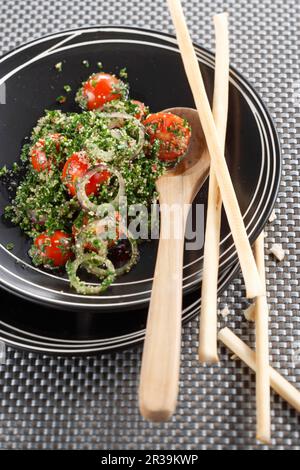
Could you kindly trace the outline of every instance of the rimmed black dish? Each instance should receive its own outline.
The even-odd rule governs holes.
[[[102,313],[101,315],[94,311],[89,311],[85,313],[64,311],[45,307],[41,309],[38,305],[18,298],[2,290],[0,294],[0,300],[3,307],[0,320],[0,339],[10,346],[47,354],[70,355],[89,355],[127,348],[139,344],[144,340],[147,314],[147,309],[142,309],[131,311]],[[199,314],[200,306],[199,290],[185,296],[183,300],[183,324]],[[218,289],[219,295],[234,277],[239,269],[238,263],[221,274],[219,280]]]
[[[37,119],[43,114],[44,110],[58,108],[56,97],[61,94],[65,83],[70,84],[74,92],[85,78],[96,69],[97,62],[102,61],[105,71],[116,72],[123,67],[127,67],[132,96],[145,102],[155,111],[173,106],[194,106],[175,39],[162,33],[123,27],[94,27],[58,33],[32,42],[19,48],[0,59],[0,84],[5,81],[6,89],[6,105],[0,105],[0,139],[2,146],[0,165],[11,165],[18,157],[24,137],[28,136]],[[277,195],[281,167],[279,143],[272,121],[261,100],[245,79],[231,68],[229,118],[227,135],[226,156],[249,236],[252,242],[266,223]],[[1,285],[10,292],[44,305],[75,311],[113,311],[146,307],[149,300],[157,246],[156,242],[144,243],[141,249],[141,262],[128,274],[120,279],[101,296],[79,296],[71,289],[66,278],[40,270],[32,266],[28,254],[29,242],[16,227],[8,226],[2,218],[0,236],[0,267]],[[202,250],[185,252],[184,283],[184,295],[198,288],[201,278]],[[221,273],[236,263],[237,257],[225,216],[223,216],[221,250]],[[196,45],[196,50],[208,93],[211,98],[213,90],[213,55]],[[67,111],[78,110],[72,94],[61,108]],[[0,207],[1,213],[8,201],[6,189],[2,186],[0,196]],[[205,204],[207,199],[207,184],[200,192],[196,202]],[[60,61],[64,64],[60,74],[53,66]],[[13,242],[15,247],[12,253],[5,248],[8,242]],[[81,64],[84,58],[91,65],[88,69]]]

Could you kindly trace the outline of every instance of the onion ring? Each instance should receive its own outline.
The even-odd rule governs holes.
[[[99,227],[108,226],[109,229],[110,222],[115,228],[116,221],[109,217],[102,219],[93,221],[83,228],[77,237],[75,246],[76,254],[79,257],[85,254],[85,244],[91,244],[91,248],[100,249],[97,253],[99,257],[107,257],[108,249],[108,240],[100,236],[108,232],[101,232],[99,235]],[[125,235],[131,246],[131,255],[129,260],[121,268],[115,268],[116,275],[120,276],[130,271],[133,266],[137,263],[139,257],[139,253],[136,240],[132,236],[127,228],[123,225],[119,223],[119,232]],[[85,269],[90,273],[100,277],[105,275],[105,270],[98,266],[92,266],[84,264]],[[94,243],[95,240],[100,243],[98,248]]]
[[[101,116],[112,120],[108,125],[108,129],[113,129],[123,127],[124,120],[132,121],[137,128],[138,132],[138,137],[136,145],[133,152],[133,158],[137,156],[142,150],[145,142],[145,132],[143,127],[140,121],[133,116],[129,114],[121,112],[115,112],[109,113],[101,112]]]
[[[110,205],[117,209],[118,209],[120,204],[120,200],[125,194],[125,183],[123,178],[121,174],[116,170],[110,167],[105,164],[100,164],[88,171],[82,178],[78,178],[76,185],[76,192],[78,200],[83,209],[94,214],[95,216],[99,216],[105,210],[105,205],[108,209]],[[92,202],[87,195],[85,189],[92,176],[104,170],[109,171],[113,175],[114,175],[118,178],[119,186],[118,192],[116,197],[111,203],[103,204],[98,205]]]
[[[66,268],[69,278],[71,286],[79,293],[85,295],[96,295],[106,290],[114,281],[116,277],[116,271],[114,267],[112,262],[108,259],[100,256],[95,253],[85,253],[87,254],[82,254],[73,261],[68,261]],[[102,269],[101,272],[101,277],[97,274],[95,275],[104,280],[100,284],[96,286],[85,282],[80,280],[80,279],[77,275],[77,270],[82,264],[86,270],[87,266],[91,266],[96,262],[98,266],[105,265],[107,269],[106,270]]]
[[[76,237],[75,250],[77,256],[80,256],[85,253],[86,246],[91,250],[97,250],[97,254],[102,257],[107,257],[107,252],[108,250],[107,245],[107,241],[102,239],[98,236],[97,229],[99,221],[96,220],[91,222],[87,225],[82,227],[82,228]]]

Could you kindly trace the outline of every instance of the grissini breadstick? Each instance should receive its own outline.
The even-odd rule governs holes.
[[[210,174],[205,238],[201,301],[201,312],[199,334],[199,361],[206,363],[218,363],[217,344],[217,299],[219,256],[219,252],[222,200],[218,184],[213,165],[211,164]],[[224,153],[226,135],[228,108],[229,76],[229,52],[228,17],[227,12],[214,16],[216,43],[215,77],[214,82],[213,114],[222,147]]]
[[[202,126],[208,148],[221,192],[223,202],[239,258],[245,282],[247,294],[247,298],[253,298],[264,293],[262,284],[258,272],[241,213],[224,155],[207,96],[203,80],[194,48],[185,20],[181,4],[179,0],[168,0],[168,4],[176,31],[177,39],[186,73],[188,78]]]
[[[257,420],[257,439],[264,443],[269,443],[271,439],[271,423],[270,400],[270,374],[268,373],[269,363],[268,325],[268,308],[266,295],[257,297],[255,305],[255,317],[256,339],[256,398]],[[264,248],[264,233],[263,231],[254,243],[254,253],[259,273],[264,286],[266,282],[265,275]]]
[[[218,339],[234,353],[238,357],[254,371],[256,372],[256,354],[239,338],[228,328],[224,328],[218,332]],[[278,372],[269,365],[270,384],[274,391],[290,404],[294,408],[300,413],[300,391],[298,390],[290,383]]]

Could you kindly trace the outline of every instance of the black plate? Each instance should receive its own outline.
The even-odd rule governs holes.
[[[104,312],[100,315],[93,311],[88,311],[83,315],[79,312],[72,312],[46,308],[41,309],[39,306],[18,298],[2,290],[0,294],[0,301],[2,305],[0,324],[0,339],[11,346],[43,353],[66,355],[88,355],[131,347],[138,344],[144,340],[147,315],[147,309],[119,312]],[[182,318],[184,323],[199,314],[200,306],[199,289],[185,296],[183,300],[183,311]],[[218,289],[219,294],[223,291],[239,269],[239,265],[235,265],[220,275]]]
[[[19,48],[0,59],[0,84],[5,80],[6,88],[6,105],[0,105],[0,136],[1,146],[0,165],[10,165],[17,160],[24,137],[29,135],[33,126],[44,110],[57,108],[56,97],[63,93],[63,85],[70,84],[74,92],[62,109],[75,112],[74,94],[83,79],[97,69],[96,64],[100,60],[107,72],[116,72],[123,67],[127,67],[132,96],[145,102],[155,111],[174,106],[194,106],[174,37],[160,33],[119,27],[99,27],[68,31],[46,37]],[[274,204],[280,178],[280,150],[275,130],[269,115],[260,99],[245,79],[232,69],[230,81],[230,99],[226,154],[231,174],[250,239],[254,240],[265,224]],[[72,310],[114,310],[140,308],[148,304],[156,254],[156,242],[146,243],[141,247],[141,262],[127,275],[119,279],[107,292],[100,296],[79,296],[70,288],[67,279],[44,272],[32,266],[28,254],[29,242],[16,227],[11,227],[2,220],[0,235],[0,273],[2,286],[20,296],[42,304]],[[184,272],[184,294],[198,288],[201,277],[202,250],[186,252]],[[223,216],[221,250],[221,273],[237,262],[237,257],[226,221]],[[196,45],[197,53],[210,99],[213,91],[213,55]],[[196,202],[207,203],[207,184],[199,194]],[[2,188],[0,196],[0,211],[7,203],[7,192]],[[54,64],[63,61],[62,73],[55,71]],[[4,248],[8,242],[13,242],[15,246],[13,253]],[[91,65],[89,70],[82,65],[82,59],[87,59]]]

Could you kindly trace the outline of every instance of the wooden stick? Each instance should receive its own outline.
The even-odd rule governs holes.
[[[243,274],[248,298],[252,298],[257,296],[263,294],[263,289],[246,231],[241,213],[224,155],[207,96],[203,80],[194,48],[188,30],[181,5],[180,0],[167,0],[175,28],[179,47],[186,72],[197,108],[211,158],[221,192],[223,202],[236,247],[238,253]]]
[[[237,356],[254,371],[256,372],[257,368],[256,359],[256,354],[228,328],[220,329],[218,336],[219,340],[225,345]],[[270,379],[270,384],[274,391],[290,404],[294,408],[300,413],[300,392],[280,374],[270,366],[268,367]]]
[[[200,326],[199,331],[199,361],[207,363],[215,363],[219,362],[217,350],[217,292],[218,280],[219,252],[222,200],[213,166],[211,164],[209,184],[208,203],[205,235],[204,258],[202,285]],[[228,25],[228,14],[224,13],[215,16],[214,18],[216,41],[216,55],[214,89],[213,110],[213,114],[222,147],[224,153],[226,135],[228,108],[229,78],[229,48]]]
[[[264,443],[269,443],[271,439],[271,423],[270,400],[270,376],[268,372],[269,364],[268,324],[268,308],[266,295],[257,297],[255,305],[256,335],[256,398],[257,420],[257,439]],[[265,275],[264,248],[264,232],[262,232],[254,244],[254,252],[256,261],[261,279],[264,285],[266,284]]]

